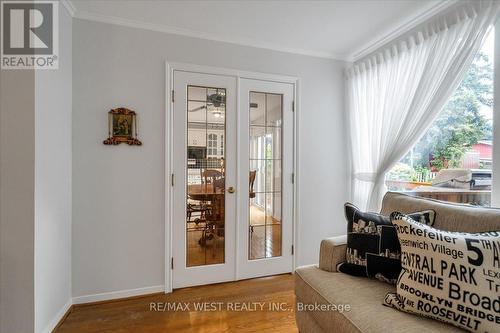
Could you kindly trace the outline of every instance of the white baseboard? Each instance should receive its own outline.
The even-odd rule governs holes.
[[[45,328],[42,332],[43,333],[51,333],[72,305],[72,299],[69,299],[65,305],[61,308],[51,321]]]
[[[110,300],[129,297],[136,296],[144,295],[153,293],[164,292],[165,290],[164,285],[160,285],[156,286],[146,287],[141,288],[125,290],[110,292],[73,297],[73,304],[79,304]]]
[[[66,304],[62,307],[50,322],[40,333],[51,333],[70,308],[74,304],[80,304],[87,303],[110,300],[129,297],[149,294],[166,291],[163,285],[154,286],[141,288],[117,291],[73,297],[73,298],[68,300]]]

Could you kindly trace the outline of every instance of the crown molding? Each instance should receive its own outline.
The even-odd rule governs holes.
[[[385,32],[378,35],[356,50],[348,54],[340,54],[289,47],[277,45],[273,43],[245,38],[235,38],[225,37],[215,34],[174,27],[166,25],[127,19],[109,15],[105,15],[79,10],[74,5],[71,0],[59,0],[63,5],[71,16],[79,19],[122,26],[172,34],[195,38],[215,41],[288,53],[349,62],[355,62],[374,52],[392,40],[394,40],[408,32],[422,23],[450,7],[461,0],[445,0],[427,7],[415,14],[400,22],[397,28],[393,29],[389,32]]]
[[[347,58],[352,62],[357,61],[379,49],[389,42],[398,38],[429,19],[459,2],[459,0],[446,0],[435,4],[431,5],[400,23],[398,27],[390,32],[389,33],[385,32],[377,36],[360,48],[350,54]]]
[[[308,56],[344,61],[348,60],[344,55],[334,54],[328,52],[314,51],[303,49],[276,45],[273,43],[264,42],[252,39],[244,38],[237,38],[223,37],[215,34],[168,26],[166,25],[133,20],[107,15],[100,14],[77,10],[74,17],[78,19],[129,27],[189,37],[228,43],[282,52]]]
[[[71,17],[75,17],[76,9],[74,5],[71,1],[72,0],[59,0],[60,2],[64,7],[67,11]]]

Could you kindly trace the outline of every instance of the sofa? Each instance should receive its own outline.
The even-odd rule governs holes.
[[[319,265],[302,266],[295,270],[296,320],[300,333],[319,332],[368,332],[372,333],[403,332],[407,333],[438,332],[464,332],[458,328],[438,321],[401,312],[389,307],[382,305],[386,293],[395,291],[395,286],[373,279],[352,276],[335,271],[337,264],[345,260],[347,235],[325,239],[321,242],[320,249]],[[474,206],[447,203],[430,199],[426,199],[393,192],[388,192],[383,198],[381,214],[388,215],[395,211],[405,213],[433,209],[436,213],[434,227],[442,230],[468,232],[472,233],[485,231],[500,230],[500,209],[486,208]],[[335,307],[350,306],[350,310]]]

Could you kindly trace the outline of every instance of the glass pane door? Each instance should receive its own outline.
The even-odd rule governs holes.
[[[293,185],[292,181],[293,167],[293,133],[294,127],[292,110],[294,90],[293,84],[247,79],[240,79],[240,98],[239,131],[238,135],[240,139],[238,165],[240,190],[238,197],[239,212],[238,257],[238,278],[248,278],[290,272],[293,268]]]
[[[172,189],[173,203],[172,229],[173,287],[178,288],[234,280],[236,255],[236,194],[234,189],[236,182],[236,80],[232,77],[181,71],[174,71],[173,83],[175,94],[173,106],[173,124],[172,167],[175,181]]]
[[[225,180],[224,157],[225,118],[226,110],[226,89],[220,88],[188,85],[187,90],[187,183],[186,194],[186,267],[224,263],[225,217]]]
[[[282,248],[281,236],[282,232],[281,217],[281,182],[282,178],[281,161],[282,123],[282,95],[269,93],[251,91],[249,95],[250,102],[249,107],[249,182],[250,186],[249,193],[249,223],[248,227],[249,239],[248,255],[250,260],[280,256]]]
[[[239,78],[239,86],[236,77],[174,70],[173,87],[176,95],[173,104],[172,167],[175,181],[172,190],[172,228],[173,288],[179,288],[289,272],[293,270],[292,242],[293,238],[293,132],[294,128],[292,108],[294,85],[290,84]],[[237,97],[240,104],[237,109]]]

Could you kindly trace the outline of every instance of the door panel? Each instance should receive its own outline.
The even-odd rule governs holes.
[[[239,191],[238,200],[239,207],[238,256],[238,278],[245,278],[289,272],[293,269],[292,243],[293,231],[293,186],[292,182],[293,162],[293,112],[292,108],[294,88],[291,84],[245,79],[241,79],[239,87],[240,106],[238,134],[240,142],[238,149]]]
[[[282,101],[283,95],[250,91],[249,96],[250,101],[249,114],[249,165],[251,174],[255,173],[255,182],[250,190],[249,219],[249,247],[248,256],[249,260],[281,256],[282,239],[281,210],[281,148]]]
[[[291,84],[245,79],[230,76],[206,74],[174,70],[173,84],[175,99],[173,105],[173,136],[172,161],[174,177],[172,227],[173,287],[178,288],[289,272],[293,270],[292,242],[293,236],[293,132],[294,128],[292,105],[295,86]]]
[[[234,280],[235,274],[235,231],[236,219],[235,210],[236,206],[235,195],[226,192],[226,184],[236,184],[236,79],[232,77],[174,71],[174,88],[176,95],[174,106],[174,130],[173,141],[175,186],[174,184],[173,255],[175,268],[173,276],[173,287],[177,288],[195,285]]]
[[[214,264],[222,264],[225,260],[224,246],[225,242],[225,184],[224,153],[220,148],[220,144],[225,136],[225,119],[226,107],[225,103],[226,89],[187,85],[187,162],[186,235],[186,263],[187,267]]]

